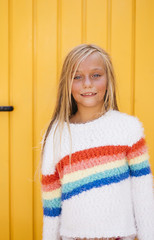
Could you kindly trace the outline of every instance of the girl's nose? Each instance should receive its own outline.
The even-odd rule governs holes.
[[[84,86],[88,86],[88,88],[91,84],[91,80],[89,76],[85,76],[84,81],[83,82]]]

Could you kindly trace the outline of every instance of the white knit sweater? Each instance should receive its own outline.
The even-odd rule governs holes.
[[[144,129],[142,124],[137,117],[111,109],[99,118],[89,122],[80,124],[70,124],[72,139],[72,168],[69,167],[69,154],[70,150],[69,131],[65,122],[63,132],[61,143],[61,150],[58,149],[59,143],[54,149],[53,142],[54,125],[50,132],[47,139],[44,151],[42,169],[42,179],[41,183],[43,212],[43,240],[59,240],[63,236],[69,238],[102,238],[121,237],[121,239],[134,239],[136,235],[139,240],[154,240],[154,201],[153,178],[149,158],[148,149],[145,138]],[[54,150],[57,157],[53,164]]]

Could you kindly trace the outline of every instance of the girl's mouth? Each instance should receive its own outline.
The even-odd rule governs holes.
[[[88,92],[86,93],[81,94],[81,96],[86,97],[91,97],[96,95],[96,93]]]

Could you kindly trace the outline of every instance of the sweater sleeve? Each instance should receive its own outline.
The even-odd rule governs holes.
[[[60,240],[60,236],[59,229],[60,225],[61,209],[61,183],[58,171],[56,165],[53,168],[52,161],[52,154],[53,144],[52,137],[51,135],[47,138],[44,150],[42,166],[41,183],[42,204],[43,210],[43,223],[42,236],[42,240]]]
[[[137,236],[138,240],[154,240],[154,197],[153,178],[150,165],[148,148],[145,137],[144,130],[142,123],[137,118],[137,123],[135,133],[137,130],[138,140],[130,146],[128,146],[127,155],[128,164],[130,172],[132,197],[136,227],[137,231]]]

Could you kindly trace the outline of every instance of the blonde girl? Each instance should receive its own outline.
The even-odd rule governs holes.
[[[137,117],[124,113],[119,111],[116,98],[116,85],[115,76],[110,56],[105,50],[93,44],[82,44],[72,49],[65,58],[62,68],[59,84],[56,104],[51,121],[43,137],[42,144],[41,163],[41,169],[42,177],[41,181],[43,210],[43,240],[102,239],[119,239],[132,240],[137,236],[139,240],[150,240],[154,239],[154,207],[153,180],[150,165],[147,145],[145,140],[144,129],[142,124]]]

